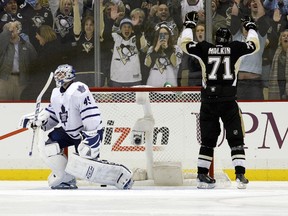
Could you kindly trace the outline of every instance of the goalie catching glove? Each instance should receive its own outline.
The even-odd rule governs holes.
[[[45,131],[46,130],[46,126],[48,119],[50,115],[45,109],[41,109],[38,115],[38,117],[37,121],[34,122],[35,117],[35,113],[30,113],[21,117],[19,125],[19,128],[30,128],[35,129],[38,127]]]
[[[185,16],[185,20],[183,24],[186,28],[195,28],[197,24],[198,20],[198,13],[196,11],[192,11],[188,13]]]
[[[79,145],[77,149],[80,156],[84,158],[93,159],[99,157],[100,150],[100,146],[102,141],[102,138],[103,130],[96,130],[98,129],[91,131],[82,131],[81,134],[82,140]]]

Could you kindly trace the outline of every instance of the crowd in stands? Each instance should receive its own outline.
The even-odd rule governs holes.
[[[197,11],[199,16],[199,21],[194,33],[194,38],[200,42],[205,39],[205,0],[100,0],[100,33],[100,59],[101,65],[100,78],[100,86],[119,87],[128,87],[136,85],[148,85],[156,87],[163,87],[167,82],[173,86],[201,86],[201,68],[197,59],[183,53],[177,44],[179,36],[183,29],[183,22],[186,12]],[[0,0],[1,5],[0,14],[0,88],[7,90],[1,91],[0,100],[35,99],[38,93],[48,77],[49,73],[58,65],[66,63],[74,66],[77,72],[77,78],[92,87],[96,84],[95,80],[94,35],[95,25],[93,0]],[[243,59],[239,69],[238,100],[287,99],[288,86],[286,82],[288,75],[288,55],[286,51],[288,46],[288,0],[212,0],[212,34],[220,27],[228,27],[233,35],[233,40],[245,40],[247,33],[241,24],[246,20],[253,19],[256,23],[261,45],[260,52]]]

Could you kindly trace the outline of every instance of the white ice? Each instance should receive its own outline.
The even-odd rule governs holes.
[[[241,190],[237,189],[234,181],[229,188],[205,190],[200,190],[193,186],[177,187],[168,187],[136,186],[131,190],[118,190],[111,187],[102,187],[94,185],[79,185],[79,190],[51,190],[44,181],[0,181],[0,216],[12,215],[31,216],[35,215],[40,216],[53,216],[57,215],[70,216],[91,216],[89,215],[99,216],[185,216],[189,215],[194,216],[254,216],[288,216],[288,182],[250,182],[246,190]]]

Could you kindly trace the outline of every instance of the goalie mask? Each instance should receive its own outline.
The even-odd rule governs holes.
[[[231,33],[229,29],[227,28],[220,27],[216,32],[216,44],[219,45],[224,45],[228,44],[231,40]]]
[[[75,78],[75,71],[71,65],[65,64],[63,65],[59,65],[55,71],[54,73],[54,77],[56,84],[57,87],[61,87],[62,86],[66,83],[70,82],[71,81]]]

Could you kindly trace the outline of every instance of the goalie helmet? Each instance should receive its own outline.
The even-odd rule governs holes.
[[[59,65],[55,71],[54,73],[54,77],[56,84],[57,87],[61,87],[62,86],[66,83],[72,81],[75,77],[75,71],[71,65],[65,64],[63,65]]]
[[[220,27],[216,32],[216,42],[217,46],[218,44],[220,45],[224,45],[230,42],[231,40],[231,36],[232,38],[230,30],[227,28]]]

